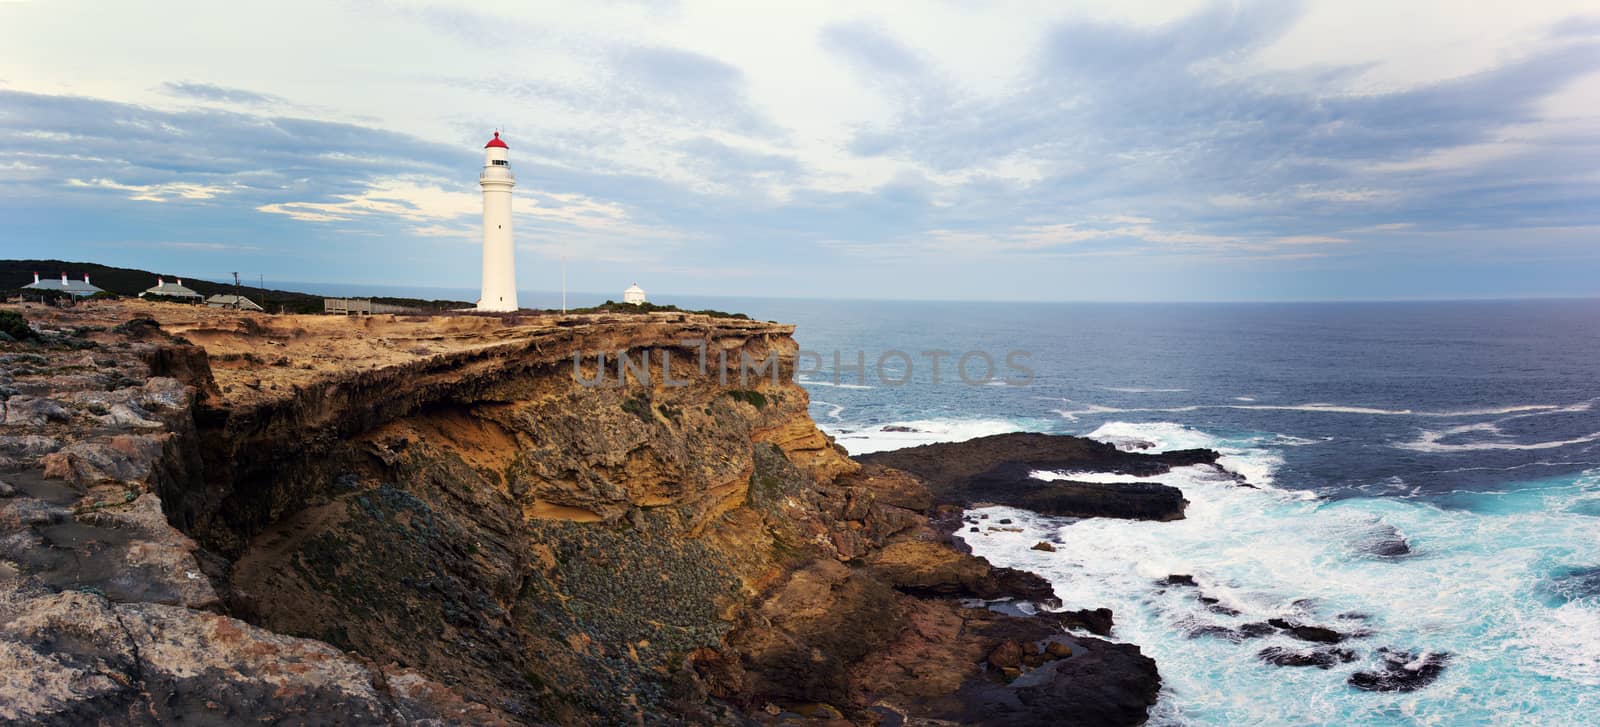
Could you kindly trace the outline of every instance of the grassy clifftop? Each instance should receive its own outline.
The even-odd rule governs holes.
[[[23,287],[31,283],[35,272],[42,277],[56,277],[64,272],[75,280],[87,273],[95,286],[120,296],[135,296],[155,284],[158,273],[146,270],[108,266],[95,263],[32,259],[0,259],[0,297],[16,297]],[[262,288],[246,284],[240,287],[239,292],[274,312],[307,313],[322,312],[324,296],[292,291]],[[376,302],[427,309],[464,307],[467,302],[386,297],[373,297]],[[205,296],[235,293],[232,283],[220,283],[184,276],[184,285]]]

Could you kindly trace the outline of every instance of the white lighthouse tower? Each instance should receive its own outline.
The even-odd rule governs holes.
[[[479,311],[502,312],[518,310],[512,234],[512,189],[516,181],[509,165],[507,144],[501,140],[497,131],[485,147],[485,161],[480,176],[480,184],[483,194],[483,259],[481,296],[476,306]]]

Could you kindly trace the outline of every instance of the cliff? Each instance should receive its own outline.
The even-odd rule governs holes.
[[[788,325],[684,314],[398,318],[273,317],[145,303],[94,303],[69,311],[26,309],[42,340],[3,346],[0,476],[0,722],[68,724],[281,719],[298,722],[511,724],[880,722],[1053,723],[1067,712],[1086,725],[1141,723],[1160,682],[1138,648],[1082,635],[1110,631],[1109,613],[1006,615],[970,599],[1054,602],[1047,582],[956,552],[930,521],[937,500],[916,476],[879,466],[864,472],[810,422],[805,391],[791,382],[796,347]],[[778,375],[740,379],[740,361],[772,358]]]

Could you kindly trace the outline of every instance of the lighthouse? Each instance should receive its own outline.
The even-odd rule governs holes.
[[[516,181],[509,165],[508,146],[495,131],[494,138],[485,145],[485,159],[479,180],[483,195],[483,247],[481,295],[476,307],[478,311],[499,312],[516,311],[518,308],[512,237],[512,189]]]

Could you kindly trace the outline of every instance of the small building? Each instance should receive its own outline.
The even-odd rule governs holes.
[[[38,273],[34,273],[34,282],[21,289],[42,292],[46,291],[64,293],[77,297],[88,297],[103,291],[90,283],[89,276],[85,273],[82,280],[70,280],[64,271],[59,279],[41,279]]]
[[[376,303],[369,299],[324,298],[324,313],[350,315],[399,314],[409,314],[422,312],[419,308],[381,303]]]
[[[156,285],[140,293],[138,297],[152,296],[183,300],[185,302],[201,302],[204,298],[199,293],[183,285],[181,278],[177,278],[174,282],[165,281],[163,277],[158,276],[158,281]]]
[[[208,297],[205,302],[209,308],[218,308],[264,312],[264,308],[246,297],[237,295],[219,295]]]
[[[635,283],[624,291],[623,296],[623,302],[628,304],[641,305],[648,302],[645,291]]]

